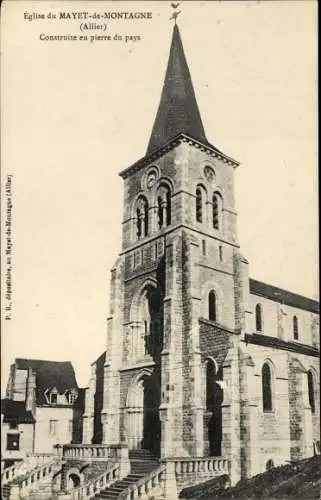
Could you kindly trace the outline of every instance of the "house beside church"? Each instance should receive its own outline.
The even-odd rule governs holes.
[[[73,442],[81,442],[83,390],[78,387],[73,366],[70,362],[63,362],[16,358],[10,369],[5,398],[1,402],[1,453],[3,466],[8,467],[32,454],[52,454],[55,446]]]

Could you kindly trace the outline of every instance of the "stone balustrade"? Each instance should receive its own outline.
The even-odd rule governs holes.
[[[24,460],[13,465],[5,469],[1,473],[1,484],[4,485],[10,482],[18,477],[26,474],[30,471],[36,467],[46,464],[50,462],[57,456],[53,453],[31,453],[27,454]]]
[[[4,485],[8,483],[14,479],[21,474],[22,461],[18,463],[13,465],[5,469],[1,472],[1,484]]]
[[[127,446],[119,445],[109,445],[99,444],[95,445],[89,444],[82,444],[78,445],[74,444],[63,445],[63,459],[97,459],[95,460],[104,459],[113,459],[118,460],[123,457],[123,452],[126,448],[127,451]]]
[[[155,498],[159,498],[163,496],[165,486],[166,474],[166,465],[161,465],[156,469],[130,486],[125,490],[121,492],[117,498],[120,500],[132,500],[146,498],[146,499],[155,496]]]
[[[118,480],[120,476],[120,472],[119,463],[112,468],[102,474],[97,478],[91,482],[81,486],[71,491],[71,500],[85,500],[93,498],[95,494],[99,493],[104,489],[108,487],[117,480]]]
[[[229,475],[229,461],[223,457],[183,457],[181,458],[170,458],[163,461],[168,465],[171,464],[174,472],[177,489],[178,492],[183,488],[195,485],[197,482],[206,481],[218,476],[225,475]]]
[[[39,483],[43,484],[46,483],[51,484],[52,478],[55,473],[61,468],[62,461],[56,457],[52,462],[37,467],[24,473],[24,475],[21,475],[21,469],[19,469],[19,474],[16,475],[12,483],[6,486],[4,486],[9,488],[7,495],[10,500],[17,500],[23,498],[29,494],[28,492],[34,488],[38,488],[37,487]]]
[[[203,458],[193,457],[189,458],[177,458],[173,459],[175,463],[175,473],[179,475],[179,474],[216,472],[224,474],[229,472],[229,461],[222,457],[207,457]]]
[[[57,459],[53,461],[37,467],[24,477],[21,481],[19,485],[21,490],[32,488],[37,482],[41,481],[45,481],[52,477],[55,472],[61,467],[61,461]]]

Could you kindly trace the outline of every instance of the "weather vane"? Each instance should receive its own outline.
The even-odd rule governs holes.
[[[177,11],[175,10],[172,14],[170,18],[170,20],[174,19],[174,23],[176,24],[177,22],[177,18],[181,12],[182,11]],[[180,3],[171,3],[171,7],[174,9],[177,9],[179,7]]]

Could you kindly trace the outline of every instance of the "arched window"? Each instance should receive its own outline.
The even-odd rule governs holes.
[[[262,332],[263,328],[262,315],[262,308],[261,304],[257,304],[255,310],[255,311],[256,331],[261,332]]]
[[[147,284],[133,301],[131,313],[131,322],[129,325],[129,341],[128,349],[131,362],[136,362],[144,359],[146,355],[155,356],[162,348],[162,314],[161,293],[160,289],[151,284]]]
[[[141,316],[141,320],[143,328],[144,343],[144,347],[143,352],[140,353],[144,355],[148,354],[149,350],[150,342],[150,324],[151,320],[150,318],[149,293],[146,289],[146,291],[141,301],[141,310],[140,312]]]
[[[196,190],[196,221],[202,223],[203,219],[203,196],[202,189],[199,185]]]
[[[294,340],[298,340],[299,336],[298,324],[298,320],[297,316],[293,316],[293,336]]]
[[[222,201],[221,197],[219,193],[215,193],[213,194],[212,203],[212,216],[213,228],[217,230],[219,230],[221,226],[221,217],[222,205]]]
[[[274,461],[271,459],[269,459],[266,463],[266,471],[267,471],[271,470],[274,466]]]
[[[136,225],[137,233],[136,231],[137,239],[140,239],[148,235],[149,226],[148,213],[148,205],[147,200],[143,197],[142,197],[137,201],[136,216]]]
[[[263,367],[262,368],[262,391],[263,407],[263,411],[266,412],[272,411],[272,374],[271,369],[268,363],[264,363]]]
[[[308,390],[309,402],[311,409],[312,413],[315,413],[315,394],[314,379],[313,374],[311,370],[309,370],[307,376],[308,374]]]
[[[160,229],[171,224],[171,196],[170,189],[165,185],[161,185],[158,192],[157,202],[158,216],[158,225]]]
[[[217,319],[216,308],[217,305],[216,302],[216,296],[214,290],[212,290],[209,292],[208,299],[208,314],[209,320],[214,321],[218,320]]]

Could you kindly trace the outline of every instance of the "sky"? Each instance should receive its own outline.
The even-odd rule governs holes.
[[[118,173],[144,156],[158,105],[168,57],[172,28],[170,2],[45,1],[13,2],[4,2],[2,17],[2,83],[1,87],[2,163],[2,215],[6,208],[5,184],[8,174],[12,175],[12,320],[6,321],[2,310],[2,390],[6,383],[10,363],[17,357],[72,361],[81,387],[88,383],[90,364],[105,350],[110,270],[121,248],[122,181]],[[236,172],[236,202],[241,253],[250,261],[250,276],[316,299],[318,290],[317,241],[317,149],[316,80],[317,2],[307,1],[186,2],[180,4],[179,26],[207,138],[211,143],[241,163]],[[152,19],[107,21],[105,30],[80,30],[82,20],[50,19],[47,14],[63,12],[139,11],[152,13]],[[40,35],[110,35],[112,40],[41,41]],[[2,249],[5,245],[4,220],[2,216]],[[2,286],[6,267],[2,250]],[[25,20],[25,13],[34,14],[37,19]],[[133,40],[124,42],[126,34]],[[114,40],[116,34],[124,39]]]

